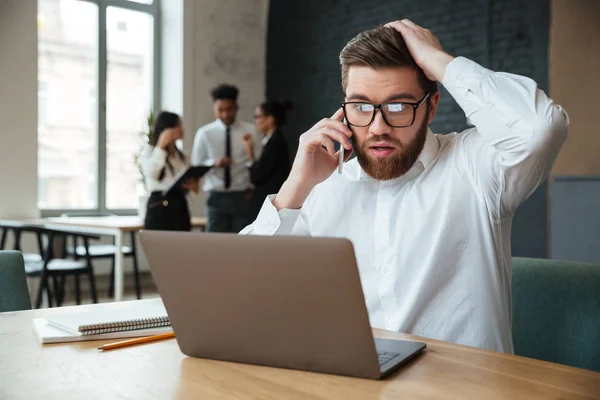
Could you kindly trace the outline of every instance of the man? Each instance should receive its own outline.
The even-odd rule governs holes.
[[[322,120],[301,136],[298,152],[290,176],[277,195],[268,198],[255,222],[242,232],[248,234],[299,234],[346,237],[354,244],[371,324],[376,327],[505,352],[513,352],[511,333],[511,263],[510,236],[512,217],[517,208],[547,176],[567,135],[568,120],[562,109],[555,105],[529,78],[490,71],[467,59],[446,54],[431,32],[406,19],[360,34],[346,45],[340,56],[345,103],[331,118]],[[435,135],[427,128],[435,115],[440,95],[435,81],[442,83],[456,100],[475,127],[458,134]],[[353,148],[357,158],[343,165],[343,174],[333,173],[338,164],[333,141],[340,142],[345,149]]]
[[[203,189],[208,196],[206,205],[207,231],[214,232],[238,232],[249,223],[251,212],[250,208],[251,184],[248,170],[246,166],[246,153],[244,143],[242,139],[245,134],[250,133],[255,137],[254,143],[260,144],[253,125],[242,121],[236,121],[238,106],[237,100],[239,91],[235,86],[227,85],[220,85],[211,91],[214,112],[217,120],[198,129],[194,141],[191,157],[191,165],[209,165],[214,164],[214,168],[206,174],[204,178]],[[256,155],[260,151],[260,147],[256,145]]]

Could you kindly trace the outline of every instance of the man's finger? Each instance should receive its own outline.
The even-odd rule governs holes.
[[[351,143],[348,137],[343,133],[338,131],[338,130],[327,128],[321,128],[320,133],[325,135],[334,140],[338,142],[345,148],[349,151],[352,147]]]
[[[413,29],[422,29],[421,27],[408,19],[404,19],[400,21],[400,22],[409,27]]]
[[[339,121],[329,120],[324,120],[319,126],[319,128],[330,128],[336,130],[345,135],[348,137],[351,137],[353,133],[347,125]]]
[[[340,107],[332,116],[331,119],[333,120],[342,121],[342,120],[344,116],[343,108]]]
[[[327,136],[323,134],[319,138],[321,146],[325,147],[328,153],[333,157],[335,156],[334,144],[332,140]]]
[[[404,35],[409,33],[413,31],[413,29],[400,21],[396,21],[386,24],[387,27],[394,29],[398,32]]]
[[[390,22],[386,24],[385,23],[385,27],[393,28],[397,30],[403,26],[403,25],[405,26],[407,25],[402,24],[401,21],[397,20]]]

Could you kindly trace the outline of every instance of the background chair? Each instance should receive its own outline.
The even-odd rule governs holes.
[[[0,220],[0,250],[4,250],[10,232],[12,231],[14,240],[13,245],[13,249],[21,252],[26,265],[42,261],[42,244],[38,239],[38,253],[23,253],[21,247],[21,236],[23,228],[30,226],[22,222],[6,220]]]
[[[14,311],[31,309],[31,304],[26,279],[23,259],[21,253],[17,251],[3,251],[0,251],[0,312]]]
[[[97,295],[94,275],[89,250],[89,240],[99,240],[98,236],[80,232],[34,227],[25,229],[37,232],[40,236],[44,236],[46,245],[43,252],[44,256],[43,262],[37,263],[34,268],[26,269],[27,276],[40,276],[40,283],[35,303],[36,309],[41,307],[44,291],[46,292],[49,307],[53,306],[54,300],[59,307],[64,299],[66,277],[74,276],[76,303],[81,304],[80,275],[87,275],[90,286],[90,292],[93,303],[97,303]],[[78,239],[83,240],[85,252],[83,259],[68,259],[65,250],[68,237],[73,237],[74,242]]]
[[[588,369],[600,372],[600,266],[591,264],[550,260],[520,258],[514,257],[513,262],[512,295],[513,303],[513,337],[516,354],[537,359]]]
[[[92,260],[99,259],[111,259],[111,271],[109,279],[108,297],[112,297],[114,293],[115,257],[117,249],[114,243],[112,244],[91,244],[89,247],[89,254]],[[141,300],[141,288],[139,268],[138,264],[136,246],[136,232],[130,232],[131,246],[122,246],[121,250],[124,256],[132,258],[134,272],[135,288],[137,298]],[[115,214],[107,213],[79,212],[75,213],[65,213],[60,216],[64,217],[103,217],[116,216]],[[75,243],[73,247],[67,249],[67,254],[76,258],[85,256],[85,249],[81,244]]]

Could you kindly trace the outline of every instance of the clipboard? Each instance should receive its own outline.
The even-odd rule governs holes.
[[[213,166],[191,166],[179,172],[173,179],[172,182],[166,189],[162,191],[163,196],[165,195],[175,188],[179,187],[183,182],[189,178],[199,179],[203,177]]]

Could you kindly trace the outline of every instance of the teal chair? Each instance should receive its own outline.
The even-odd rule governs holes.
[[[23,258],[20,252],[16,251],[0,251],[0,312],[14,311],[31,309],[31,304],[27,285]]]
[[[600,372],[600,266],[592,264],[514,257],[513,262],[512,295],[513,303],[513,336],[515,353],[519,355]]]

